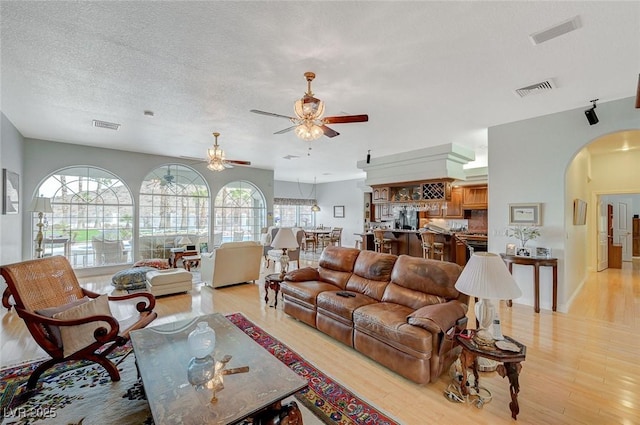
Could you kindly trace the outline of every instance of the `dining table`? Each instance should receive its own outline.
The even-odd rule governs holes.
[[[314,238],[314,241],[316,249],[317,250],[320,245],[320,242],[322,238],[322,236],[326,235],[330,235],[332,231],[329,227],[329,229],[321,229],[315,228],[317,229],[306,229],[304,230],[306,233],[313,234]]]

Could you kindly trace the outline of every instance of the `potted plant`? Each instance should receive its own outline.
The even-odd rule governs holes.
[[[522,247],[524,248],[529,240],[533,240],[541,235],[539,227],[533,226],[515,226],[507,229],[507,236],[517,238],[520,242]]]

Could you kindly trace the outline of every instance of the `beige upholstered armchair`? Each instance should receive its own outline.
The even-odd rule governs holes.
[[[201,254],[200,272],[202,281],[208,286],[216,288],[220,287],[259,279],[262,251],[262,247],[257,241],[244,241],[242,242],[231,242],[223,243],[220,247],[216,248],[210,253],[205,253]]]

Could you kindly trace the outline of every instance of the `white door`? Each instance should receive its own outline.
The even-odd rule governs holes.
[[[632,209],[631,198],[621,198],[616,201],[614,208],[613,225],[613,234],[614,244],[622,245],[622,261],[631,261],[632,253]]]
[[[608,256],[607,223],[607,203],[604,203],[598,196],[598,219],[597,223],[598,229],[597,228],[598,236],[598,254],[597,271],[601,271],[608,268]]]

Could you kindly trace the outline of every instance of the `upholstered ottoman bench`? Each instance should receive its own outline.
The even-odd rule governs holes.
[[[146,274],[146,287],[148,291],[157,296],[172,294],[190,291],[192,287],[192,274],[189,272],[181,268],[176,268],[174,269],[158,270],[148,271]]]

